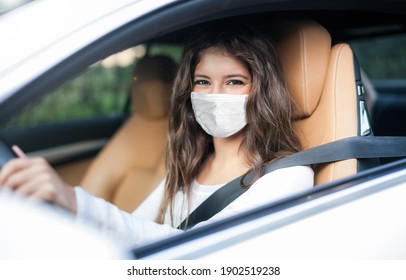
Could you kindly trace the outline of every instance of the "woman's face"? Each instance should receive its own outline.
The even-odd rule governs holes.
[[[197,64],[194,75],[194,83],[193,90],[194,92],[210,94],[214,93],[221,94],[251,94],[252,79],[248,69],[243,63],[225,52],[214,48],[209,48],[203,52],[199,63]]]

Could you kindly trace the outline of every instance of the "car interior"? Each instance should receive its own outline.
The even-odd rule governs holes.
[[[347,137],[358,135],[358,125],[353,55],[348,45],[342,43],[331,48],[331,39],[327,30],[313,20],[279,22],[274,25],[272,34],[277,42],[288,86],[297,109],[295,116],[297,129],[304,149],[306,149]],[[132,99],[133,114],[115,134],[91,164],[80,185],[93,194],[112,202],[122,209],[130,212],[148,195],[164,176],[164,153],[169,103],[162,104],[161,100],[170,94],[170,86],[149,78],[134,81],[143,85],[134,85]],[[322,165],[316,172],[315,183],[320,184],[357,173],[356,159]],[[140,72],[135,74],[142,77],[143,70],[151,76],[154,70],[159,72],[163,66],[158,63],[143,63],[136,65]]]
[[[337,44],[331,47],[331,38],[329,32],[317,22],[309,20],[283,21],[275,23],[270,29],[273,37],[277,43],[287,83],[296,107],[296,126],[303,148],[308,149],[330,142],[352,136],[358,136],[360,120],[357,113],[357,96],[355,80],[353,54],[351,48],[346,44]],[[81,185],[91,192],[111,201],[123,209],[131,212],[164,176],[163,167],[159,168],[163,160],[164,139],[166,122],[161,122],[160,134],[150,135],[151,132],[158,132],[151,121],[144,124],[135,123],[131,125],[139,114],[136,109],[134,114],[116,134],[94,161],[85,176]],[[357,173],[357,159],[350,159],[315,167],[315,185],[322,184]],[[144,171],[139,170],[134,162],[141,158],[145,159],[144,152],[149,152],[147,159],[152,162],[137,165],[144,165]],[[145,143],[137,135],[141,130]],[[159,156],[153,154],[150,150],[158,152]],[[154,172],[154,166],[158,168],[158,172]],[[149,90],[148,94],[156,94]],[[111,162],[118,163],[111,166]],[[128,141],[122,140],[125,136]]]
[[[348,18],[347,22],[339,21],[337,15],[330,21],[328,13],[320,16],[310,13],[304,18],[300,16],[279,14],[270,21],[270,14],[264,13],[238,17],[241,21],[248,22],[265,32],[270,33],[277,45],[280,55],[286,80],[296,107],[295,118],[296,128],[304,150],[351,136],[386,135],[405,135],[406,105],[405,85],[401,83],[395,85],[377,84],[370,81],[367,75],[363,70],[363,86],[356,81],[357,65],[352,46],[348,42],[355,38],[373,36],[404,31],[392,28],[393,22],[386,20],[374,22],[362,22],[356,15],[346,14]],[[81,185],[90,192],[105,199],[130,212],[148,195],[164,176],[165,172],[164,159],[170,89],[170,82],[158,79],[156,69],[169,70],[169,66],[158,61],[146,61],[136,65],[131,94],[132,113],[114,121],[110,118],[98,121],[94,129],[89,127],[94,123],[82,124],[82,135],[89,135],[91,131],[97,132],[98,137],[106,140],[99,148],[53,163],[60,175],[72,185]],[[359,162],[356,158],[332,163],[314,166],[316,185],[327,183],[357,173],[360,169]],[[146,42],[147,47],[156,44],[174,43],[181,49],[185,39],[197,27],[193,25]],[[49,143],[39,140],[40,145],[35,147],[28,145],[19,132],[14,130],[3,130],[0,134],[8,143],[17,143],[30,153]],[[380,95],[386,90],[397,93],[395,98],[391,95]],[[372,112],[369,116],[368,109]]]

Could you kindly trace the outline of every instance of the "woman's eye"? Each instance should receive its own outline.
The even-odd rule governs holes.
[[[227,85],[245,85],[245,83],[243,81],[239,80],[231,80],[227,82]]]
[[[196,85],[209,85],[210,84],[209,81],[205,80],[197,80],[193,83]]]

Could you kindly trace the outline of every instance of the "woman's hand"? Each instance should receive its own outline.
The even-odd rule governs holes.
[[[45,159],[41,158],[27,158],[23,152],[16,146],[11,147],[18,156],[19,157],[9,161],[3,168],[0,173],[0,186],[8,188],[31,198],[54,203],[73,212],[76,212],[76,199],[74,189],[63,181]]]

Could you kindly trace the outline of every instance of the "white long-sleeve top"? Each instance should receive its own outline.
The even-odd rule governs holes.
[[[77,207],[77,219],[80,223],[92,220],[97,228],[104,233],[112,235],[124,245],[129,247],[143,245],[155,240],[181,233],[183,230],[175,229],[188,215],[186,196],[182,191],[178,191],[174,199],[174,222],[171,222],[169,210],[166,214],[164,224],[158,224],[154,222],[162,200],[164,192],[165,181],[162,181],[158,186],[132,214],[121,210],[112,204],[102,199],[94,197],[79,187],[75,187]],[[248,190],[210,219],[195,225],[200,226],[247,210],[313,187],[314,175],[313,170],[307,166],[296,166],[276,170],[264,175],[253,184]],[[192,194],[190,204],[190,211],[193,212],[202,202],[223,185],[202,185],[195,181],[192,185]]]

